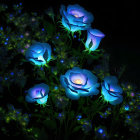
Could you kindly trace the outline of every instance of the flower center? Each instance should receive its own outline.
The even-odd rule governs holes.
[[[77,14],[73,15],[77,18],[79,17]]]
[[[76,84],[82,84],[82,80],[78,79],[77,79],[73,82]]]
[[[114,91],[114,89],[110,88],[110,91]]]

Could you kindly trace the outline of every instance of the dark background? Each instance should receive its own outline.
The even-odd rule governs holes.
[[[0,0],[0,3],[5,3],[9,5],[11,5],[17,3],[22,2],[23,4],[24,9],[28,11],[40,12],[47,8],[51,7],[54,9],[55,13],[58,13],[61,4],[67,5],[72,4],[78,4],[85,8],[88,11],[93,13],[95,19],[92,25],[93,28],[96,28],[102,31],[106,36],[102,41],[100,47],[104,48],[110,55],[110,64],[112,69],[116,69],[119,71],[120,67],[121,67],[126,64],[126,68],[125,71],[122,76],[122,78],[126,81],[131,82],[135,84],[139,87],[140,83],[140,47],[138,43],[138,37],[136,33],[138,32],[137,19],[138,21],[138,10],[136,0],[131,1],[127,0],[111,0],[113,1],[107,0],[102,1],[100,0],[56,0],[58,1],[52,0],[33,0],[35,1],[29,0],[15,0],[17,1],[11,0]]]

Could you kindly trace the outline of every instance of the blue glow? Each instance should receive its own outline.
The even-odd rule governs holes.
[[[6,38],[6,41],[10,40],[8,39],[10,38]]]
[[[67,8],[67,10],[66,12],[65,7],[63,4],[60,9],[60,13],[62,16],[62,25],[68,30],[72,32],[78,31],[81,30],[87,30],[89,27],[90,29],[91,23],[93,20],[93,15],[85,10],[84,8],[77,4],[73,5],[69,5]]]
[[[99,83],[97,83],[97,77],[89,71],[85,69],[80,69],[79,67],[75,67],[72,69],[67,71],[65,75],[61,75],[60,80],[60,81],[62,85],[65,89],[67,97],[73,100],[78,100],[80,97],[81,95],[82,97],[96,95],[100,92],[99,91],[97,88],[99,87]]]
[[[62,114],[60,113],[59,112],[58,117],[62,117]]]
[[[53,88],[56,90],[59,88],[56,86]]]
[[[101,135],[103,133],[103,129],[99,128],[101,129],[98,129],[98,131]]]
[[[20,34],[20,38],[23,38],[25,36],[21,35]]]
[[[9,43],[7,42],[3,43],[6,45]]]
[[[56,36],[56,39],[59,39],[59,36]]]
[[[100,115],[101,118],[104,118],[102,117],[104,116]]]
[[[105,112],[104,115],[107,115],[107,112]]]
[[[123,92],[122,88],[118,85],[118,81],[116,77],[114,76],[108,76],[104,78],[104,82],[102,84],[102,90],[101,92],[105,100],[109,102],[110,104],[115,105],[121,103],[123,100],[123,96],[121,95]]]
[[[39,84],[38,84],[31,88],[27,91],[27,94],[25,98],[27,102],[32,103],[37,102],[39,104],[45,104],[47,102],[49,89],[48,85],[47,85],[43,83]]]
[[[129,105],[126,105],[125,108],[126,112],[127,111],[130,109]]]
[[[0,30],[3,30],[3,27],[0,27]]]
[[[43,71],[43,67],[41,67],[40,70]]]
[[[81,120],[82,116],[80,115],[79,115],[76,117],[78,121]]]
[[[42,27],[42,31],[45,31],[44,27],[43,29]]]
[[[18,111],[15,113],[19,114],[22,112]]]
[[[78,36],[74,35],[74,39],[75,38]]]
[[[9,78],[5,77],[5,81],[6,80]]]
[[[64,63],[64,60],[62,59],[59,61],[62,63]]]
[[[85,45],[86,49],[91,51],[95,51],[99,46],[101,40],[105,35],[100,31],[96,29],[91,29],[87,30],[87,39]],[[90,44],[92,41],[92,45],[90,47]]]
[[[14,72],[9,73],[12,75],[14,75]]]
[[[45,65],[47,61],[48,62],[49,62],[51,58],[51,46],[49,44],[45,43],[40,43],[38,42],[30,46],[27,50],[25,54],[27,60],[32,62],[36,65]]]

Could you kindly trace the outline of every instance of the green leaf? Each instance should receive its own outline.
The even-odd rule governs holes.
[[[81,129],[81,126],[77,126],[73,129],[72,133],[75,133]]]
[[[57,125],[55,120],[45,120],[43,123],[46,128],[53,131],[57,129]]]

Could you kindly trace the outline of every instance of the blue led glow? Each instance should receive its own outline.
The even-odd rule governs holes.
[[[25,36],[21,35],[20,34],[20,38],[23,38]]]
[[[40,70],[43,71],[43,67],[40,67]]]
[[[105,112],[104,115],[107,115],[107,112]]]
[[[129,105],[126,105],[125,108],[126,112],[127,111],[130,109]]]
[[[9,43],[7,42],[3,43],[6,45]]]
[[[59,36],[56,36],[56,39],[59,39]]]
[[[14,72],[9,73],[12,75],[14,75]]]
[[[103,129],[99,128],[101,129],[98,129],[98,131],[101,135],[103,133]]]
[[[101,118],[104,118],[102,117],[104,116],[100,115]]]
[[[62,63],[64,63],[64,60],[62,59],[59,61]]]
[[[81,120],[82,116],[80,115],[79,115],[76,117],[78,121]]]
[[[44,27],[43,29],[42,27],[42,31],[45,31]]]
[[[59,88],[56,86],[53,88],[56,90]]]
[[[9,78],[5,77],[5,81],[6,80]]]
[[[60,113],[59,112],[58,117],[62,117],[62,113]]]

